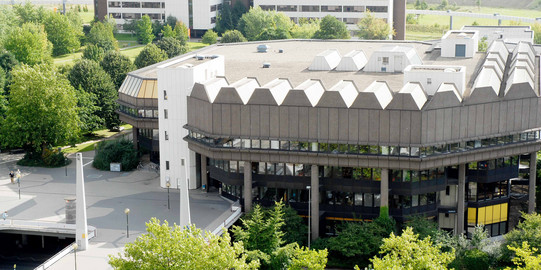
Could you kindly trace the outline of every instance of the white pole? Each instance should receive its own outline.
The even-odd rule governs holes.
[[[88,238],[87,234],[88,230],[87,224],[86,205],[85,196],[84,179],[82,154],[77,152],[76,157],[76,242],[80,251],[83,251],[87,249],[88,242]]]

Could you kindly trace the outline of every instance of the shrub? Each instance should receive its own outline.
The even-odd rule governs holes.
[[[92,60],[96,62],[101,62],[104,57],[105,53],[104,49],[95,45],[91,44],[90,44],[86,46],[86,47],[83,51],[83,53],[82,58]]]
[[[208,44],[211,45],[216,43],[217,41],[217,37],[218,37],[217,33],[212,30],[208,30],[203,36],[202,39],[202,43]]]
[[[102,141],[97,145],[95,157],[93,162],[93,166],[98,169],[103,170],[110,170],[110,163],[121,163],[122,169],[124,171],[128,171],[132,170],[136,168],[138,164],[138,155],[137,151],[133,148],[133,144],[128,140],[121,139],[123,140],[106,141]]]
[[[230,43],[241,42],[245,42],[247,41],[240,31],[236,30],[227,30],[222,36],[221,43]]]
[[[39,167],[47,167],[51,168],[60,167],[69,164],[70,160],[65,158],[64,154],[61,150],[57,149],[53,149],[52,147],[47,147],[49,148],[45,148],[41,154],[31,151],[27,151],[25,155],[22,159],[17,162],[18,165],[26,166]]]

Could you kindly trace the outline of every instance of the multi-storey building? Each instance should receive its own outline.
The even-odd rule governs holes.
[[[356,1],[352,0],[330,1],[326,0],[310,1],[297,0],[293,1],[258,0],[254,1],[238,0],[247,6],[255,5],[267,10],[274,10],[283,12],[297,22],[299,18],[321,18],[327,15],[332,15],[342,20],[353,29],[360,19],[369,9],[376,17],[384,20],[393,26],[396,31],[396,39],[401,40],[405,39],[405,20],[406,0],[382,0]],[[128,20],[139,19],[144,15],[148,15],[152,20],[165,20],[166,16],[171,15],[182,21],[193,31],[203,34],[205,30],[214,28],[217,16],[223,4],[231,4],[236,1],[212,0],[115,0],[95,0],[95,12],[97,17],[101,18],[110,15],[115,18],[120,27]]]
[[[297,23],[301,18],[312,19],[319,19],[329,15],[334,16],[341,20],[351,29],[357,29],[356,26],[361,18],[369,11],[377,18],[382,19],[392,26],[396,31],[395,39],[400,40],[405,40],[405,22],[406,0],[367,0],[363,1],[349,0],[340,0],[336,1],[324,0],[314,0],[310,1],[298,0],[254,0],[254,6],[258,6],[265,10],[272,10],[284,13]]]
[[[500,235],[508,230],[512,186],[526,183],[529,212],[534,210],[536,153],[540,146],[539,58],[531,44],[521,42],[513,46],[500,41],[492,42],[487,52],[477,52],[476,40],[479,35],[474,31],[452,31],[445,36],[440,45],[422,42],[372,41],[313,41],[291,40],[262,43],[249,43],[216,45],[130,73],[121,89],[134,85],[135,90],[126,92],[130,96],[145,97],[141,92],[145,80],[156,79],[152,94],[158,96],[161,184],[180,188],[186,199],[188,187],[217,190],[225,197],[240,201],[247,211],[255,201],[266,205],[281,199],[312,219],[313,239],[324,233],[332,233],[334,222],[342,220],[368,220],[378,216],[381,207],[388,207],[391,215],[401,223],[416,214],[436,219],[440,227],[458,233],[471,231],[475,225],[485,224],[491,235]],[[529,180],[520,178],[519,167],[530,174]]]

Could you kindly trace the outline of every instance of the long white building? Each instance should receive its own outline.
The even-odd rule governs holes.
[[[273,10],[284,13],[297,23],[300,18],[322,18],[328,15],[334,16],[346,23],[350,29],[355,29],[359,20],[365,16],[367,9],[376,17],[382,19],[394,27],[396,31],[395,39],[403,40],[405,35],[405,0],[365,0],[361,1],[353,0],[314,0],[310,1],[302,0],[254,0],[253,3],[240,0],[245,4],[252,4],[266,10]],[[216,19],[223,5],[235,1],[213,0],[131,0],[127,1],[117,0],[95,0],[96,16],[100,19],[108,15],[114,17],[119,25],[123,25],[127,20],[140,19],[143,15],[147,15],[154,20],[165,20],[167,16],[171,15],[184,22],[193,31],[212,29],[216,26]]]

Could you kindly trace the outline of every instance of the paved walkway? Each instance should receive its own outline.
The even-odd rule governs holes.
[[[77,253],[78,270],[111,269],[107,263],[108,259],[107,255],[119,253],[125,244],[134,240],[145,231],[145,224],[152,216],[173,223],[179,220],[179,190],[170,190],[171,209],[167,210],[167,190],[159,188],[159,180],[156,173],[144,171],[128,172],[109,172],[96,170],[90,165],[94,152],[85,152],[83,156],[83,164],[87,164],[84,168],[88,224],[97,227],[97,237],[91,240],[87,251]],[[0,153],[0,212],[8,211],[9,217],[14,219],[59,222],[65,222],[65,205],[64,198],[75,194],[75,162],[66,167],[50,169],[16,166],[15,161],[23,156]],[[215,193],[203,193],[198,190],[190,190],[192,222],[199,227],[208,229],[218,222],[223,221],[224,215],[231,212],[231,203],[221,198]],[[11,184],[8,173],[18,168],[22,171],[21,188],[21,200],[18,199],[17,184]],[[74,264],[74,256],[68,255],[48,269],[72,269]],[[130,208],[130,238],[126,238],[126,219],[124,208]]]

